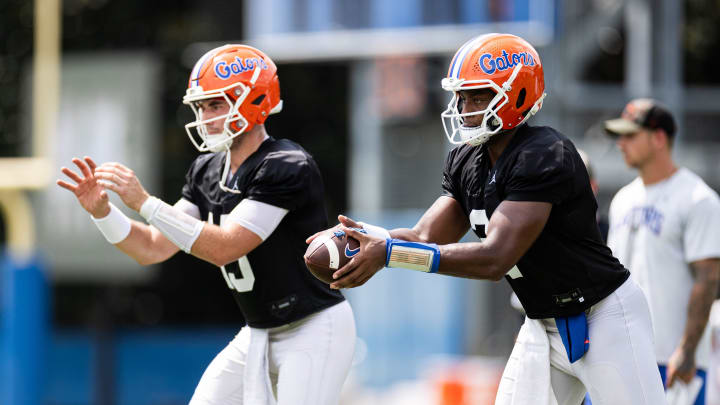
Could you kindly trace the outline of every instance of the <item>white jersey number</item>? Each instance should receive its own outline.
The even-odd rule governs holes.
[[[226,270],[225,266],[221,266],[221,271],[230,289],[233,289],[239,292],[248,292],[253,289],[255,278],[250,264],[246,256],[242,256],[238,261],[239,268],[242,278],[237,279],[234,272],[230,272]],[[230,266],[234,266],[234,263],[227,265]]]
[[[250,292],[253,288],[255,279],[252,268],[246,256],[243,256],[238,259],[237,263],[239,270],[235,267],[235,263],[231,263],[227,265],[231,270],[227,270],[225,265],[220,267],[223,276],[229,288],[238,292]],[[228,216],[224,214],[220,216],[220,226],[223,225],[227,217]],[[208,223],[213,223],[213,218],[212,213],[209,213]],[[241,278],[237,278],[236,275],[239,271]]]
[[[485,210],[479,210],[473,209],[470,213],[469,220],[474,231],[478,232],[482,241],[486,238],[486,227],[489,222]]]
[[[473,209],[470,213],[469,218],[473,231],[474,230],[483,236],[480,237],[481,241],[485,239],[487,235],[486,233],[489,222],[485,210],[477,210]],[[520,271],[517,266],[513,266],[507,274],[510,278],[514,279],[518,278],[523,277]]]

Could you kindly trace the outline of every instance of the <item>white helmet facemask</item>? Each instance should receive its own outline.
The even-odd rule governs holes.
[[[193,145],[201,152],[219,152],[230,148],[233,139],[243,133],[248,126],[248,121],[239,112],[240,106],[250,92],[250,88],[239,82],[225,88],[207,92],[198,87],[188,89],[187,94],[183,99],[183,103],[189,105],[195,114],[195,121],[186,124],[185,129]],[[203,111],[199,106],[199,102],[212,99],[222,99],[228,106],[228,113],[209,118],[203,120]],[[221,120],[223,124],[223,129],[221,133],[209,133],[210,124]],[[234,103],[229,97],[226,92],[233,89],[238,96]],[[236,123],[239,130],[233,130],[230,125]]]
[[[510,77],[502,86],[498,86],[494,81],[488,79],[472,80],[445,78],[441,81],[444,90],[453,92],[453,96],[448,105],[446,110],[441,113],[444,130],[450,143],[457,145],[466,144],[473,146],[481,145],[488,141],[491,136],[501,131],[504,124],[502,118],[496,113],[510,101],[507,92],[512,89],[512,84],[523,65],[519,62],[514,69]],[[484,110],[462,113],[459,108],[460,104],[459,92],[462,90],[483,89],[485,88],[494,90],[495,96]],[[481,125],[470,127],[465,125],[465,117],[476,115],[484,115]],[[529,114],[518,126],[527,120],[533,114]]]

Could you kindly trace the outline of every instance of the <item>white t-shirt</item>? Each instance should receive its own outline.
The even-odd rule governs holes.
[[[618,192],[611,203],[609,215],[610,224],[608,243],[614,254],[630,271],[632,276],[645,293],[651,311],[655,340],[655,346],[658,364],[666,364],[679,343],[685,329],[689,297],[694,280],[690,266],[691,262],[720,256],[720,200],[716,192],[707,186],[700,177],[685,168],[681,168],[669,178],[661,182],[645,186],[641,179],[637,178]],[[710,350],[709,328],[707,326],[696,351],[696,362],[698,367],[707,370]]]

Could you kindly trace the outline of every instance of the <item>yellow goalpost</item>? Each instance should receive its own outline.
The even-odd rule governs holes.
[[[37,244],[35,234],[35,216],[27,193],[48,187],[53,173],[52,151],[60,100],[60,15],[61,0],[35,0],[33,73],[32,82],[32,152],[31,157],[0,158],[0,213],[6,226],[6,242],[5,251],[0,253],[0,335],[0,356],[2,368],[0,372],[4,377],[0,383],[0,403],[11,405],[40,405],[43,400],[45,383],[46,353],[50,337],[50,310],[48,278],[37,255]]]
[[[27,190],[36,190],[48,186],[52,173],[52,166],[49,153],[59,111],[61,22],[60,17],[60,0],[35,0],[33,73],[32,82],[32,157],[4,158],[0,159],[0,205],[7,230],[7,249],[10,254],[22,257],[34,251],[35,237],[34,217],[27,194]]]

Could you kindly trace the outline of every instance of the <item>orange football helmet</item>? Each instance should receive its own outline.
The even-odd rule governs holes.
[[[233,193],[240,193],[226,186],[230,165],[230,147],[234,138],[252,129],[255,125],[263,124],[269,115],[280,112],[282,108],[277,67],[269,57],[258,49],[244,45],[224,45],[207,52],[199,59],[192,70],[183,103],[192,107],[196,120],[185,125],[186,131],[193,145],[201,152],[217,152],[226,151],[225,166],[218,185],[222,190]],[[228,103],[228,113],[204,119],[200,101],[220,98]],[[208,124],[222,120],[223,126],[222,133],[209,133]]]
[[[210,151],[217,152],[229,149],[232,139],[251,129],[257,124],[263,124],[270,114],[279,112],[282,108],[277,67],[269,57],[258,49],[244,45],[225,45],[209,51],[200,58],[192,70],[183,103],[189,105],[195,114],[196,120],[185,126],[188,136],[199,151],[204,152]],[[222,99],[230,105],[228,114],[204,120],[196,102],[216,98]],[[207,130],[207,123],[218,120],[224,120],[224,131],[220,134],[210,134]]]
[[[501,131],[517,127],[525,122],[541,108],[544,97],[544,80],[542,64],[537,52],[530,44],[521,38],[510,34],[491,33],[479,36],[470,40],[460,47],[451,61],[447,76],[442,81],[443,90],[454,92],[446,110],[441,115],[446,135],[451,143],[477,145],[483,144],[493,135]],[[485,110],[466,113],[460,111],[459,90],[490,88],[496,94]],[[483,115],[482,125],[473,127],[465,127],[463,118],[471,115]]]

